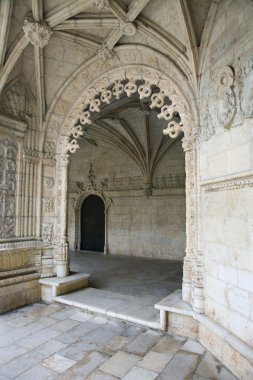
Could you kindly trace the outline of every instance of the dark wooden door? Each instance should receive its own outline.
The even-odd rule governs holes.
[[[80,246],[81,250],[101,252],[105,251],[104,250],[105,236],[105,220],[104,203],[102,199],[98,196],[94,195],[89,195],[84,201],[82,205],[81,212],[81,244]]]

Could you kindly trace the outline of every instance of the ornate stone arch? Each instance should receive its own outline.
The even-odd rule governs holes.
[[[67,87],[55,102],[51,116],[61,104],[66,104],[67,110],[62,118],[62,122],[59,126],[56,150],[57,167],[62,168],[62,160],[67,162],[66,158],[78,148],[78,138],[84,133],[83,126],[90,123],[94,114],[100,112],[102,104],[109,104],[125,92],[128,97],[137,92],[141,98],[150,96],[151,106],[161,110],[157,118],[163,118],[169,123],[163,133],[169,134],[172,138],[183,132],[183,148],[185,152],[186,172],[186,253],[184,260],[183,291],[183,299],[193,304],[195,311],[203,312],[203,289],[202,256],[198,246],[197,201],[198,186],[197,181],[197,148],[196,139],[198,131],[198,113],[193,92],[189,85],[187,77],[165,56],[151,49],[141,46],[127,45],[115,48],[115,57],[105,63],[93,58],[89,65],[85,64],[85,70],[79,70],[73,80],[78,89],[82,83],[85,89],[77,99],[75,95],[72,108],[69,107],[71,101],[69,96],[68,102],[62,103],[62,99],[67,97]],[[58,229],[55,234],[61,236],[61,240],[66,248],[66,216],[66,204],[56,216]],[[62,206],[67,201],[66,185],[56,191],[63,196],[59,200]],[[62,170],[57,170],[57,176],[62,175]],[[153,93],[152,88],[159,89]],[[67,168],[65,177],[67,182]],[[59,254],[62,249],[57,249]],[[67,256],[67,252],[61,257]]]
[[[109,198],[105,196],[102,189],[96,190],[98,189],[86,187],[88,188],[80,192],[79,196],[76,201],[75,206],[75,246],[77,246],[77,249],[80,249],[80,244],[81,230],[80,232],[81,224],[81,208],[84,201],[87,197],[91,195],[95,195],[99,197],[103,201],[104,205],[105,215],[105,235],[104,254],[108,254],[108,230],[107,226],[108,226],[107,220],[108,214],[108,210],[112,204],[112,200]]]

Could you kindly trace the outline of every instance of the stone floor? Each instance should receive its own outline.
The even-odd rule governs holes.
[[[59,297],[58,302],[69,305],[78,307],[88,311],[95,312],[105,315],[140,324],[154,328],[159,328],[160,324],[160,320],[159,311],[153,307],[159,301],[177,289],[181,288],[182,282],[182,262],[178,261],[174,261],[124,256],[110,255],[105,255],[101,253],[78,251],[71,252],[71,271],[84,272],[91,275],[89,282],[89,288]]]
[[[114,380],[118,379],[131,380],[191,380],[204,380],[211,379],[232,380],[236,379],[228,370],[198,343],[192,340],[177,337],[139,326],[83,312],[77,309],[62,305],[37,303],[0,316],[0,380],[16,379],[21,380],[48,380],[52,379],[67,380]]]
[[[109,255],[105,255],[101,253],[78,251],[71,252],[71,270],[79,272],[83,272],[91,275],[90,286],[94,288],[140,297],[154,305],[158,301],[167,296],[175,290],[182,287],[182,274],[183,266],[182,262],[157,259],[149,259],[136,257]]]

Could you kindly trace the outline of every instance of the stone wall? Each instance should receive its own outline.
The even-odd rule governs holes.
[[[78,196],[76,187],[76,181],[86,183],[90,163],[92,163],[98,187],[105,177],[109,179],[103,193],[106,197],[112,200],[112,204],[108,211],[108,248],[110,254],[116,254],[182,260],[185,253],[185,201],[184,178],[184,156],[180,142],[170,148],[158,166],[154,176],[153,184],[154,188],[151,196],[147,197],[143,192],[143,178],[135,162],[124,153],[110,147],[101,145],[95,148],[88,144],[82,145],[75,155],[71,156],[69,186],[68,235],[71,249],[75,248],[77,243],[75,208],[77,204]]]
[[[253,348],[253,316],[252,312],[253,294],[253,260],[252,256],[253,248],[253,221],[252,217],[253,197],[253,146],[252,123],[253,112],[252,93],[253,64],[252,45],[252,23],[253,11],[252,4],[248,1],[224,1],[220,6],[213,28],[212,34],[206,54],[201,90],[202,107],[203,113],[201,128],[202,132],[200,148],[200,181],[202,190],[201,213],[201,233],[200,237],[204,256],[205,280],[205,314],[221,325]],[[241,28],[233,27],[239,23]]]

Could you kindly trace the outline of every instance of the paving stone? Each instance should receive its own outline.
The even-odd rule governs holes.
[[[236,378],[208,352],[203,358],[203,347],[192,339],[175,337],[121,321],[108,319],[100,316],[86,318],[85,313],[75,311],[73,315],[85,321],[73,320],[69,314],[73,309],[66,307],[67,313],[56,314],[60,318],[52,318],[51,315],[59,311],[63,311],[65,307],[59,309],[51,308],[51,305],[35,304],[13,313],[15,317],[5,315],[0,317],[0,364],[0,380],[45,380],[55,379],[60,380],[109,380],[122,379],[146,380],[156,378],[160,380],[179,380],[183,379],[202,380],[235,380]],[[28,318],[28,314],[35,315],[34,310],[40,315],[37,320]],[[15,327],[15,319],[19,322],[19,327]],[[59,334],[53,339],[53,333]],[[48,306],[50,313],[45,310]],[[26,318],[30,320],[26,325]],[[8,325],[9,320],[13,326]],[[22,343],[28,347],[21,346]],[[48,342],[42,343],[45,339]],[[67,329],[68,331],[60,332]]]
[[[117,380],[118,378],[113,376],[109,374],[107,374],[99,370],[97,370],[92,373],[92,374],[88,376],[87,380]]]
[[[133,325],[131,325],[126,328],[126,329],[122,334],[123,336],[135,338],[136,337],[147,330],[147,328]]]
[[[54,330],[50,328],[46,328],[32,334],[25,338],[19,340],[18,343],[20,345],[24,347],[32,349],[39,346],[44,343],[58,336],[61,332]]]
[[[83,380],[87,378],[89,374],[90,374],[109,358],[109,356],[105,354],[95,351],[93,351],[88,355],[77,363],[76,365],[72,367],[63,374],[58,377],[57,380]]]
[[[88,313],[77,311],[79,312],[76,312],[68,318],[78,321],[83,322],[85,322],[95,317],[94,316],[94,315]]]
[[[207,352],[205,356],[202,359],[195,373],[201,376],[204,376],[216,379],[216,378],[220,380],[234,380],[237,378],[232,374],[209,352]]]
[[[157,378],[158,377],[157,373],[147,370],[143,368],[137,367],[133,367],[128,374],[121,379],[124,380],[153,380]],[[176,380],[175,378],[174,380]]]
[[[171,360],[166,366],[159,376],[159,380],[182,380],[191,379],[199,363],[200,359],[199,355],[184,351],[179,351]]]
[[[68,308],[63,308],[65,309],[59,310],[51,314],[50,317],[61,320],[63,320],[67,318],[69,318],[75,314],[75,310],[71,308],[72,309]]]
[[[41,364],[46,367],[59,373],[63,373],[64,372],[75,364],[76,364],[76,361],[74,361],[58,354],[54,354],[54,355],[44,360]]]
[[[86,340],[89,342],[93,342],[99,344],[103,344],[117,335],[122,332],[122,329],[119,325],[118,329],[116,326],[112,327],[112,326],[108,324],[109,325],[104,325],[89,334],[86,335]]]
[[[2,365],[7,363],[17,357],[27,352],[27,349],[23,347],[21,347],[15,344],[11,345],[8,348],[4,347],[0,348],[0,363],[1,367]]]
[[[145,355],[147,352],[149,350],[157,343],[161,336],[161,334],[150,330],[141,334],[134,339],[131,343],[126,346],[126,350],[131,353],[133,353],[139,355]]]
[[[149,351],[145,356],[138,364],[138,366],[143,368],[154,372],[159,373],[163,370],[166,365],[171,359],[168,355],[165,355],[157,352],[151,351]]]
[[[82,340],[68,346],[62,350],[58,351],[58,355],[59,354],[73,360],[78,361],[80,360],[89,354],[89,352],[96,350],[100,347],[98,344],[88,342],[84,340]]]
[[[69,331],[62,334],[57,337],[57,340],[67,344],[70,344],[80,340],[86,335],[99,328],[99,325],[91,320],[90,320],[75,327]]]
[[[1,319],[0,331],[0,335],[8,334],[7,333],[12,331],[13,329],[12,327],[2,320],[2,316]]]
[[[41,366],[36,366],[26,371],[14,379],[17,380],[52,380],[56,378],[57,374],[56,372],[51,370],[48,368]]]
[[[65,319],[55,323],[52,328],[55,330],[63,332],[70,330],[74,327],[80,324],[80,322],[73,320],[69,319]]]
[[[152,349],[152,351],[158,352],[166,355],[170,357],[171,358],[183,344],[185,340],[181,338],[169,336],[163,336],[159,341]]]
[[[104,352],[113,355],[115,351],[118,351],[124,348],[132,339],[132,338],[119,335],[115,336],[111,339],[112,340],[107,341],[101,349]]]
[[[27,324],[31,322],[32,321],[28,318],[23,316],[20,316],[20,317],[10,320],[7,322],[8,325],[16,328],[19,327],[25,326]]]
[[[37,365],[43,360],[54,353],[65,347],[65,344],[54,340],[50,341],[36,348],[31,351],[29,351],[15,359],[11,361],[0,369],[0,376],[6,377],[11,379],[19,375],[25,371]]]
[[[188,339],[186,343],[180,348],[183,350],[188,351],[202,355],[205,351],[205,349],[199,342],[189,339]]]
[[[136,355],[129,354],[125,352],[119,351],[114,355],[99,368],[102,371],[108,373],[112,375],[120,378],[126,374],[140,359],[140,357]]]
[[[22,327],[20,327],[16,329],[12,328],[13,329],[9,332],[1,336],[0,343],[0,347],[8,346],[16,342],[20,339],[22,339],[28,336],[28,335],[36,333],[36,331],[38,331],[55,323],[55,320],[51,318],[47,317],[43,317],[37,321],[34,321]]]

